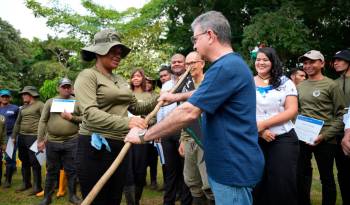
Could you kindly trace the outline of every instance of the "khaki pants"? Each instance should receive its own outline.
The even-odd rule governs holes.
[[[206,173],[206,168],[203,156],[204,153],[202,149],[195,143],[193,139],[189,139],[184,141],[185,158],[184,167],[184,179],[186,184],[190,189],[191,193],[193,197],[200,197],[204,195],[209,199],[214,200],[214,197],[209,185],[208,180],[207,171]]]

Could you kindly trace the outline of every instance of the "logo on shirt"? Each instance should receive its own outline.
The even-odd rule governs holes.
[[[313,96],[316,97],[320,96],[320,90],[316,89],[318,90],[314,90],[313,92]]]
[[[6,111],[6,114],[12,114],[10,115],[14,114],[14,111]]]

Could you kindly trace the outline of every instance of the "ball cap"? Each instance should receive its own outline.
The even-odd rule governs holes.
[[[343,50],[336,52],[334,56],[333,55],[333,60],[337,59],[341,59],[346,61],[349,62],[350,62],[350,51],[346,49],[344,50]]]
[[[66,78],[62,78],[59,82],[59,87],[60,87],[64,85],[72,85],[72,83],[70,79]]]
[[[2,89],[1,91],[0,89],[0,96],[11,96],[11,92],[10,91],[6,89]]]
[[[298,61],[301,62],[302,62],[307,59],[316,60],[320,60],[324,62],[324,58],[323,54],[319,51],[315,50],[311,50],[307,52],[303,55],[298,58]]]

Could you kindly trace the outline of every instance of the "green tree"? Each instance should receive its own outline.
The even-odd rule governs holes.
[[[21,88],[20,75],[20,71],[23,65],[23,60],[29,56],[28,46],[29,41],[21,38],[19,32],[14,29],[12,25],[5,21],[0,18],[0,88],[5,88],[13,90],[17,90]]]
[[[244,28],[242,46],[245,54],[257,45],[257,41],[264,44],[275,48],[281,59],[285,64],[288,60],[295,59],[311,47],[314,42],[310,39],[309,35],[312,31],[305,26],[300,18],[301,12],[296,7],[291,4],[284,4],[279,10],[272,12],[266,12],[255,15],[252,19],[251,24]],[[295,65],[295,60],[292,62],[288,62]]]
[[[58,4],[48,7],[43,6],[35,0],[26,0],[27,7],[33,10],[35,15],[48,18],[48,26],[58,30],[63,28],[71,36],[78,36],[85,45],[90,43],[93,38],[93,35],[98,31],[104,28],[113,28],[122,34],[122,41],[133,50],[130,54],[122,63],[118,68],[116,72],[126,77],[130,75],[131,70],[135,67],[143,67],[148,75],[155,77],[159,65],[165,62],[169,59],[169,55],[174,49],[170,44],[164,41],[166,26],[166,19],[162,12],[163,1],[159,0],[153,0],[140,9],[131,8],[123,12],[119,12],[112,9],[107,9],[97,4],[90,0],[82,0],[82,6],[90,13],[87,15],[82,15],[78,14],[67,7],[63,7]]]

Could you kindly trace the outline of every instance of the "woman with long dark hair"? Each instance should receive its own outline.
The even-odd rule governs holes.
[[[95,60],[95,65],[88,69],[83,70],[77,77],[75,85],[75,90],[76,98],[79,102],[83,111],[83,117],[79,132],[76,165],[77,163],[77,172],[83,197],[85,198],[92,188],[113,162],[121,150],[124,145],[124,138],[130,128],[137,127],[147,128],[145,120],[135,116],[128,116],[128,111],[136,115],[145,114],[151,111],[156,104],[156,98],[142,103],[136,99],[127,82],[120,76],[113,73],[113,70],[117,68],[122,58],[126,57],[130,51],[128,47],[121,43],[119,35],[114,30],[104,30],[95,34],[93,44],[82,49],[82,60],[89,61]],[[92,204],[97,205],[110,205],[120,204],[124,185],[127,174],[128,160],[124,160],[99,193]]]
[[[255,63],[255,66],[257,74],[254,78],[256,86],[256,98],[257,102],[256,111],[259,136],[259,144],[264,153],[265,159],[265,168],[263,177],[261,181],[256,187],[254,191],[254,204],[259,205],[297,205],[297,189],[296,182],[298,153],[299,151],[298,139],[293,127],[292,119],[296,116],[298,110],[297,91],[293,82],[283,75],[281,63],[274,49],[267,47],[259,49]]]
[[[136,205],[140,204],[140,200],[142,195],[143,189],[146,182],[147,167],[148,151],[149,147],[148,144],[136,144],[131,147],[127,157],[129,161],[128,171],[128,175],[126,185],[124,188],[125,197],[126,199],[127,205]],[[140,68],[137,68],[132,71],[130,82],[130,86],[136,98],[140,103],[149,101],[152,97],[152,93],[146,92],[146,79],[145,75],[144,70]]]

